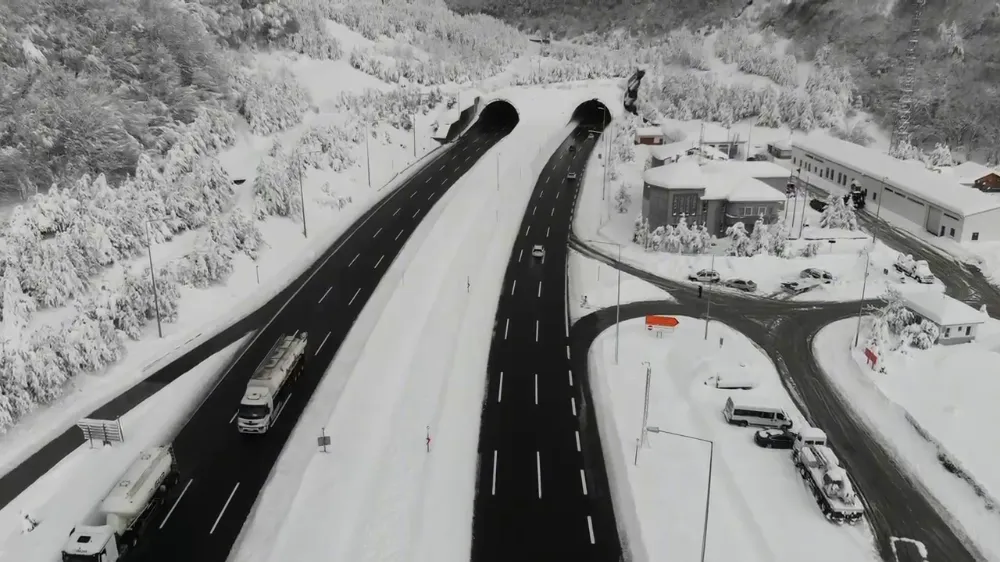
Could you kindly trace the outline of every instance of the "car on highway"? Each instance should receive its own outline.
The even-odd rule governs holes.
[[[541,245],[534,245],[531,252],[532,256],[539,259],[544,258],[545,254],[545,248]]]
[[[781,283],[782,290],[788,293],[795,295],[802,294],[824,283],[823,281],[813,278],[808,278],[799,280],[785,282]]]
[[[722,284],[727,287],[747,292],[755,292],[757,289],[757,285],[753,280],[736,278],[727,280]]]
[[[566,177],[567,180],[571,181],[575,181],[577,178],[577,174],[574,172],[569,172]]]
[[[819,268],[810,267],[803,270],[800,275],[802,278],[806,279],[810,278],[819,280],[825,283],[832,283],[836,278],[829,272]]]
[[[689,281],[704,283],[716,283],[720,281],[720,275],[715,270],[701,270],[688,276]]]
[[[762,429],[755,432],[754,437],[754,442],[759,446],[764,448],[781,449],[791,449],[798,434],[790,430],[772,429]]]
[[[569,152],[575,152],[576,150],[576,146],[571,144],[569,147]]]

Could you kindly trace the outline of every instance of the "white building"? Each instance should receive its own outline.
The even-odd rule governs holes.
[[[937,325],[940,331],[940,337],[937,343],[945,345],[970,342],[974,340],[979,326],[984,323],[986,315],[964,303],[941,293],[926,291],[915,291],[901,294],[905,305],[918,319],[925,319]]]
[[[827,192],[844,193],[855,179],[867,193],[867,203],[865,211],[870,213],[887,212],[900,217],[937,236],[946,237],[959,241],[1000,240],[1000,198],[963,185],[953,175],[930,171],[919,163],[902,161],[891,157],[883,152],[819,134],[794,139],[792,145],[792,170],[800,170],[799,179]]]

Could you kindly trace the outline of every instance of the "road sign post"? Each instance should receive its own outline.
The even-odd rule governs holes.
[[[317,438],[318,446],[322,447],[322,452],[327,453],[327,448],[330,444],[331,440],[330,436],[325,436],[325,427],[321,429],[321,436]]]

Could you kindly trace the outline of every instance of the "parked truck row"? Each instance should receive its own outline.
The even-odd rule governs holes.
[[[137,548],[154,515],[164,503],[178,482],[179,474],[175,454],[170,445],[147,448],[142,452],[100,503],[92,524],[80,523],[72,529],[62,551],[62,562],[120,562]],[[291,395],[290,387],[305,368],[308,333],[282,335],[273,345],[264,359],[251,375],[237,411],[238,432],[264,434],[273,426]]]

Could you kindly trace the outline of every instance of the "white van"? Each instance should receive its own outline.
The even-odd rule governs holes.
[[[784,410],[777,408],[739,404],[734,403],[733,398],[728,398],[723,411],[723,415],[726,421],[731,424],[746,427],[751,425],[768,428],[789,429],[792,425],[792,421]]]
[[[706,384],[718,389],[729,390],[750,390],[756,388],[756,381],[749,377],[736,374],[718,374],[709,378]]]

